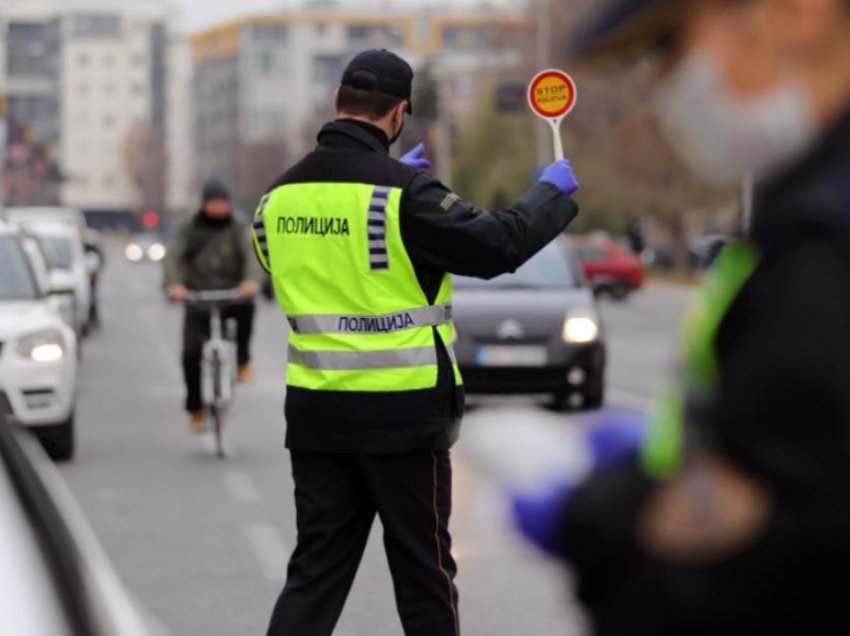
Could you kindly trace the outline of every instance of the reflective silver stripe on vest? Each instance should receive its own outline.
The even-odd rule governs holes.
[[[410,329],[425,327],[434,327],[449,323],[452,318],[452,304],[425,307],[378,316],[332,315],[308,315],[289,317],[290,326],[295,333],[301,335],[340,334],[356,334],[363,335],[393,333]]]
[[[386,239],[386,212],[389,202],[390,188],[384,187],[374,187],[367,218],[367,225],[370,265],[371,271],[386,270],[390,267]]]
[[[268,263],[270,262],[265,226],[263,218],[259,218],[254,221],[253,226],[254,232],[257,239],[257,242],[263,255]]]
[[[428,347],[382,351],[360,351],[356,352],[338,351],[301,351],[290,345],[289,350],[289,363],[321,371],[346,371],[409,368],[437,365],[436,349],[432,346]]]

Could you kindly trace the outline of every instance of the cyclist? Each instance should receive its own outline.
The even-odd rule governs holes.
[[[239,287],[246,302],[232,305],[224,310],[224,319],[234,318],[237,322],[238,374],[240,382],[252,381],[254,375],[250,366],[250,342],[255,308],[252,299],[259,291],[263,273],[254,256],[250,228],[246,221],[234,214],[229,191],[222,183],[213,180],[204,185],[202,208],[198,213],[180,227],[168,248],[164,266],[164,284],[168,297],[175,301],[185,301],[189,291],[210,291]],[[188,306],[184,318],[182,359],[186,385],[186,410],[190,413],[189,428],[197,432],[202,430],[204,421],[202,404],[200,363],[203,345],[209,334],[209,310]]]

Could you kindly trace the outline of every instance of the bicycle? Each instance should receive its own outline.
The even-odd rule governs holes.
[[[222,316],[224,306],[247,301],[237,288],[232,290],[190,292],[185,299],[187,304],[208,309],[210,316],[210,336],[203,345],[201,363],[201,392],[204,409],[209,416],[212,423],[216,456],[223,460],[226,456],[223,433],[226,414],[233,400],[237,373],[236,322],[233,318],[223,321]]]

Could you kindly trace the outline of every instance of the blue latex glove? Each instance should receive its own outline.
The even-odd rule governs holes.
[[[544,170],[540,177],[539,181],[551,184],[557,188],[564,194],[568,196],[572,195],[579,189],[580,185],[571,165],[570,161],[565,159],[552,164]]]
[[[593,472],[606,468],[619,460],[629,456],[636,456],[644,440],[646,428],[645,416],[636,413],[624,411],[608,412],[600,422],[589,431],[586,442],[593,460]]]
[[[574,489],[570,484],[557,484],[538,491],[515,494],[512,499],[512,510],[514,522],[522,535],[533,545],[549,554],[567,557],[566,550],[558,534],[558,522],[563,512],[568,505]]]
[[[420,142],[417,146],[400,158],[401,162],[411,167],[418,169],[426,170],[431,168],[432,164],[428,159],[424,157],[425,149],[425,144]]]
[[[521,534],[533,545],[551,555],[569,558],[569,548],[558,534],[558,524],[570,503],[571,498],[577,486],[566,482],[560,482],[527,492],[515,493],[512,498],[512,509],[514,521]],[[645,416],[625,411],[608,412],[600,422],[590,429],[585,442],[592,459],[591,475],[627,457],[637,455],[645,435]]]

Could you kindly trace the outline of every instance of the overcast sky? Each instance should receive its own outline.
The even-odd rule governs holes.
[[[182,11],[182,22],[184,30],[191,32],[209,27],[237,17],[279,9],[283,7],[296,8],[302,5],[302,0],[176,0]],[[378,5],[382,3],[399,6],[408,5],[457,6],[467,4],[480,4],[482,0],[372,0],[366,4]],[[517,0],[485,0],[489,3],[503,5],[516,5]],[[357,4],[352,0],[348,0],[349,6]]]
[[[183,26],[189,32],[199,30],[233,18],[248,14],[257,13],[279,8],[284,4],[281,0],[178,0],[181,9]]]

